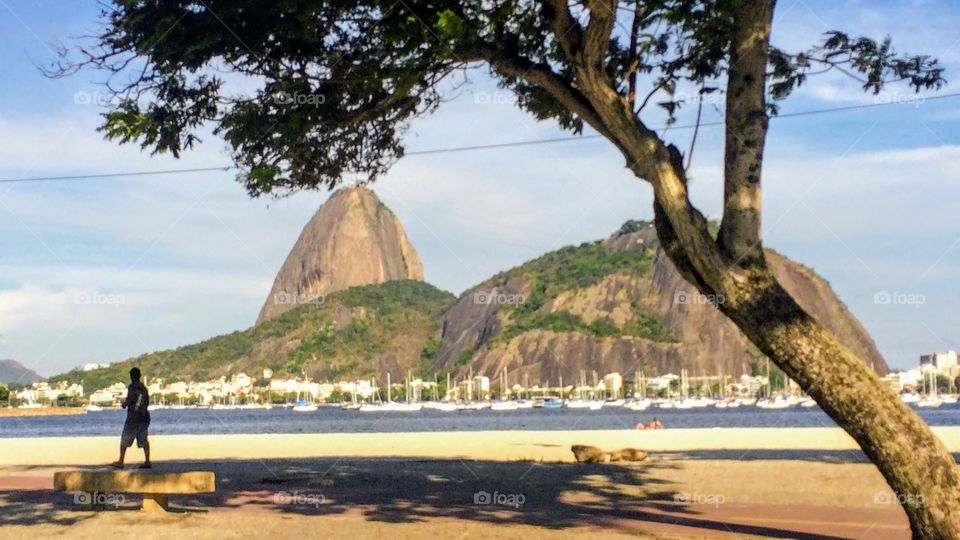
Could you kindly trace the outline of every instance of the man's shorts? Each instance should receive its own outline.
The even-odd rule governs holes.
[[[121,437],[121,446],[125,448],[131,447],[135,439],[139,448],[143,448],[148,442],[148,435],[149,421],[127,421],[124,425],[123,431]]]

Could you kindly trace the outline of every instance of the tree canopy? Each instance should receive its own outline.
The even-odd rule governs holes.
[[[612,87],[640,118],[652,107],[664,108],[672,118],[679,108],[697,99],[676,92],[679,86],[691,84],[700,95],[724,91],[722,80],[736,61],[734,0],[658,0],[603,4],[587,26],[577,24],[592,12],[583,4],[518,1],[437,1],[205,0],[117,0],[103,9],[104,30],[65,49],[52,73],[62,75],[90,65],[111,73],[107,83],[117,97],[101,128],[109,138],[178,156],[197,142],[198,130],[208,122],[231,146],[243,182],[252,195],[281,194],[300,188],[332,187],[351,171],[365,172],[373,179],[403,155],[403,131],[412,118],[433,111],[443,100],[440,82],[472,68],[487,67],[502,87],[516,93],[518,106],[534,116],[579,134],[594,115],[576,82],[574,59],[581,55],[601,67]],[[889,39],[853,38],[839,31],[826,34],[822,43],[804,51],[786,51],[771,46],[767,68],[769,96],[775,101],[786,97],[812,74],[836,68],[861,79],[864,89],[877,93],[886,82],[902,80],[917,90],[943,85],[942,68],[935,58],[897,54]],[[257,83],[254,91],[242,92],[229,83],[237,73]],[[555,32],[558,21],[566,31]]]

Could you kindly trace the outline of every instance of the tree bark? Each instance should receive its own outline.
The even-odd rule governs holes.
[[[951,454],[923,421],[887,387],[871,369],[838,341],[835,336],[803,310],[767,270],[753,272],[749,281],[739,286],[719,307],[745,334],[762,351],[805,390],[836,423],[852,436],[883,475],[897,496],[897,501],[905,509],[915,538],[960,538],[960,470]]]
[[[653,186],[655,222],[661,244],[681,275],[702,292],[724,298],[719,307],[761,351],[804,389],[841,428],[851,435],[884,476],[910,520],[913,535],[918,538],[960,538],[960,469],[946,448],[925,423],[888,388],[872,370],[794,301],[766,266],[760,241],[760,169],[767,122],[762,106],[772,0],[737,2],[735,11],[754,28],[738,32],[741,58],[734,70],[732,104],[727,115],[737,125],[735,133],[748,138],[734,140],[734,156],[727,152],[725,212],[720,241],[714,241],[707,232],[706,219],[690,204],[683,164],[675,147],[666,144],[635,115],[628,100],[614,89],[604,71],[595,61],[603,33],[611,27],[602,3],[592,3],[591,18],[597,17],[586,54],[583,28],[572,18],[563,0],[544,0],[544,12],[575,69],[575,81],[542,86],[560,102],[578,114],[619,149],[632,172]],[[515,74],[537,85],[530,73]],[[763,41],[759,50],[749,39]],[[551,72],[551,82],[562,78]]]
[[[725,114],[724,203],[724,211],[717,242],[726,256],[745,266],[763,259],[761,240],[761,172],[767,128],[765,73],[767,64],[774,0],[752,0],[733,3],[734,32],[732,37],[727,82]]]

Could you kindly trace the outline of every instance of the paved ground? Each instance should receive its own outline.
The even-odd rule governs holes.
[[[354,459],[188,462],[158,464],[160,470],[214,470],[218,476],[218,494],[171,499],[182,512],[163,516],[149,516],[135,512],[140,500],[132,495],[112,500],[109,510],[93,514],[79,509],[72,494],[52,492],[52,474],[56,467],[0,467],[0,538],[36,538],[49,537],[104,538],[128,536],[133,525],[144,538],[190,535],[191,540],[205,539],[300,535],[307,529],[322,537],[385,535],[398,538],[549,538],[588,534],[593,538],[652,536],[818,538],[910,538],[905,516],[892,499],[875,469],[868,464],[767,459],[745,460],[703,459],[672,455],[653,457],[649,462],[629,465],[586,465],[528,462],[487,462],[448,460]]]

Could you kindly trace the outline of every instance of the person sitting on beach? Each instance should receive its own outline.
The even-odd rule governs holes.
[[[659,418],[654,417],[650,424],[645,424],[641,422],[636,424],[635,429],[640,430],[663,429],[663,424],[657,419]]]
[[[124,468],[124,460],[127,449],[136,441],[139,448],[143,449],[145,460],[140,469],[152,469],[152,464],[150,458],[150,448],[148,438],[148,429],[150,424],[149,403],[149,396],[147,388],[141,381],[141,371],[136,366],[130,370],[131,383],[128,387],[127,397],[121,402],[121,406],[127,409],[127,415],[121,437],[119,460],[110,464],[114,467],[120,469]]]

